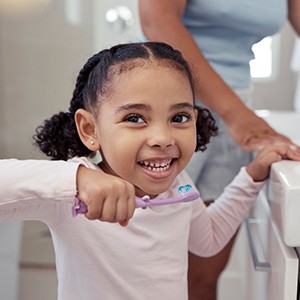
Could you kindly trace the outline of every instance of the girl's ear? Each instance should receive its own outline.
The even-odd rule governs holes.
[[[198,115],[199,111],[196,109],[194,109],[195,119],[197,123]]]
[[[88,149],[94,152],[98,150],[99,150],[100,146],[98,140],[96,128],[96,122],[94,116],[89,112],[83,109],[78,109],[75,114],[75,120],[77,131],[82,142]]]

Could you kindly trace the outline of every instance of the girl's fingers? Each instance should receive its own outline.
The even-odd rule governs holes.
[[[87,206],[87,211],[84,216],[90,220],[94,220],[99,218],[100,215],[101,217],[103,207],[105,200],[105,199],[98,197],[97,196],[97,201],[91,201]]]
[[[129,221],[130,220],[127,220],[123,221],[119,222],[119,223],[122,227],[126,227],[128,225]]]
[[[120,199],[117,204],[116,216],[116,220],[119,221],[127,220],[131,219],[134,213],[135,209],[135,205],[134,196],[128,196],[127,199]]]
[[[124,196],[114,197],[107,197],[103,205],[102,212],[99,218],[99,220],[109,222],[122,222],[127,221],[132,218],[133,214],[134,214],[135,206],[134,196],[130,196],[122,195]]]
[[[108,196],[105,200],[103,206],[101,215],[99,216],[99,220],[106,222],[116,222],[116,215],[118,198],[115,196]]]
[[[247,167],[247,171],[253,179],[255,181],[260,181],[264,180],[268,177],[271,165],[276,162],[280,161],[284,159],[289,159],[297,161],[300,161],[300,152],[299,147],[293,145],[287,144],[272,144],[274,145],[269,145],[265,147],[257,154],[255,158]]]
[[[126,193],[123,198],[127,197],[126,198],[122,203],[122,201],[118,201],[118,208],[117,213],[116,215],[118,219],[121,226],[127,226],[129,221],[133,216],[135,211],[135,190],[132,184],[126,186]]]

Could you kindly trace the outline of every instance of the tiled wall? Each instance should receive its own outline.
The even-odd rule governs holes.
[[[32,0],[28,3],[45,2],[44,9],[38,10],[31,13],[27,11],[23,14],[19,12],[17,16],[10,14],[4,14],[0,7],[0,131],[0,157],[34,158],[41,156],[32,148],[31,139],[35,129],[44,119],[61,110],[66,110],[70,101],[77,74],[85,62],[94,52],[118,42],[125,41],[133,41],[137,39],[138,35],[137,5],[135,0],[125,1],[134,15],[135,24],[126,28],[122,28],[121,23],[111,24],[104,19],[108,10],[123,5],[124,1],[119,0],[107,1],[60,0],[44,1]],[[71,11],[70,3],[74,5]]]

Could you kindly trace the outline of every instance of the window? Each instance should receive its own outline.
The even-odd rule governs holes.
[[[279,36],[278,35],[270,37],[270,36],[265,38],[257,44],[253,45],[252,49],[254,53],[255,57],[250,63],[250,67],[251,77],[255,80],[259,81],[260,80],[272,80],[276,75],[277,68],[278,64],[279,40]]]

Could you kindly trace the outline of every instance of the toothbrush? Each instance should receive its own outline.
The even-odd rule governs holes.
[[[147,195],[143,196],[142,198],[138,197],[135,197],[135,207],[137,208],[141,208],[146,209],[147,207],[156,206],[166,205],[171,204],[183,202],[187,202],[195,200],[199,198],[200,196],[198,192],[192,190],[192,186],[189,184],[185,185],[178,188],[178,192],[180,193],[180,196],[174,198],[164,199],[152,199]],[[75,197],[75,203],[73,207],[72,208],[72,214],[74,217],[78,214],[83,214],[87,212],[87,208],[84,202],[83,202],[77,197]]]

